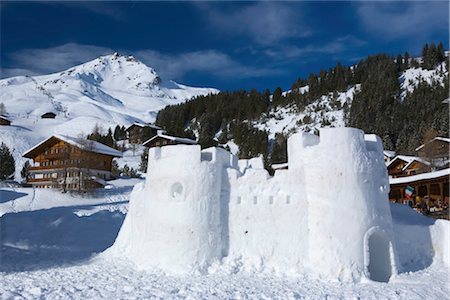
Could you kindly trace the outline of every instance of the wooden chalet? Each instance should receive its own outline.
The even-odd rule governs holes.
[[[156,135],[159,130],[161,130],[161,128],[155,125],[151,124],[146,124],[134,123],[126,129],[130,143],[135,144],[140,144],[147,140]]]
[[[442,137],[436,137],[431,140],[425,144],[423,144],[415,149],[420,157],[427,157],[428,160],[432,161],[433,165],[439,169],[448,168],[449,164],[450,138]]]
[[[449,181],[450,169],[445,169],[437,171],[425,173],[411,176],[395,178],[390,178],[390,191],[389,198],[391,202],[406,204],[414,208],[425,209],[429,209],[433,207],[444,210],[448,209],[449,203]],[[407,187],[412,191],[412,195],[408,196],[406,192]]]
[[[387,165],[393,158],[395,158],[396,154],[396,152],[395,151],[385,150],[383,152],[384,156],[384,160]]]
[[[0,115],[0,125],[3,126],[10,126],[11,124],[11,122],[6,116]]]
[[[45,113],[42,115],[41,116],[42,119],[54,119],[56,116],[56,114],[52,112],[48,112],[46,113]]]
[[[398,155],[387,164],[387,168],[389,176],[393,178],[408,176],[414,175],[427,172],[431,170],[428,162],[419,157],[402,155]]]
[[[24,157],[32,159],[33,162],[29,170],[30,176],[26,182],[37,188],[60,188],[64,190],[84,190],[104,186],[107,180],[112,178],[111,170],[113,157],[122,157],[122,152],[95,141],[59,135],[53,135],[24,153]]]
[[[158,132],[157,135],[144,142],[143,145],[150,148],[155,147],[161,147],[167,145],[186,144],[190,145],[195,144],[197,144],[197,142],[193,140],[186,138],[184,138],[176,137],[164,134],[162,132]]]

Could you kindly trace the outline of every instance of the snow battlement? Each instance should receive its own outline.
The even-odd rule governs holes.
[[[244,270],[274,270],[285,273],[307,272],[334,279],[355,281],[365,278],[386,282],[396,271],[391,215],[388,203],[388,179],[383,157],[383,149],[380,139],[374,135],[365,135],[361,130],[350,128],[321,129],[320,136],[304,133],[293,134],[288,140],[288,170],[276,170],[275,176],[270,176],[264,166],[262,157],[245,160],[239,160],[224,149],[214,147],[202,150],[199,145],[174,145],[150,149],[147,175],[145,185],[136,187],[131,196],[129,212],[117,239],[109,253],[128,257],[143,269],[159,269],[172,273],[204,272],[212,265],[237,266]],[[383,268],[377,268],[381,261]]]

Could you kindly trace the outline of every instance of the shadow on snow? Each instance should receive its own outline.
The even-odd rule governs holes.
[[[20,192],[18,192],[7,190],[0,190],[0,203],[4,203],[15,200],[22,197],[27,196],[28,194]]]
[[[9,272],[30,271],[80,263],[91,258],[93,254],[102,252],[113,244],[125,217],[121,212],[100,211],[89,216],[77,216],[74,211],[80,209],[86,209],[107,204],[120,204],[125,202],[117,202],[92,205],[86,205],[67,207],[61,207],[42,210],[5,214],[0,219],[0,240],[1,244],[0,261],[0,272]]]

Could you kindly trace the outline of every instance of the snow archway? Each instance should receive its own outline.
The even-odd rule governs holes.
[[[366,259],[367,277],[374,281],[383,282],[388,282],[392,274],[391,250],[390,252],[391,245],[390,241],[384,232],[376,230],[368,233],[368,238],[366,241]]]

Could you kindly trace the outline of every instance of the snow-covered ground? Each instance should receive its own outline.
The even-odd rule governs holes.
[[[113,188],[101,190],[94,194],[74,195],[48,190],[34,190],[30,188],[0,187],[0,229],[1,235],[0,278],[0,299],[34,299],[38,298],[53,299],[109,299],[116,298],[127,299],[134,298],[173,299],[177,298],[198,299],[390,299],[447,299],[450,293],[448,264],[443,263],[442,254],[435,255],[437,249],[433,249],[430,236],[441,239],[444,246],[449,240],[449,222],[429,219],[402,205],[391,203],[396,239],[401,241],[397,246],[399,250],[401,274],[392,279],[390,283],[368,282],[354,283],[332,282],[313,277],[309,274],[277,275],[256,271],[248,274],[230,266],[212,266],[206,274],[172,276],[157,272],[137,271],[134,265],[123,259],[110,259],[98,254],[112,245],[124,220],[132,187],[141,179],[120,179],[112,182]]]

